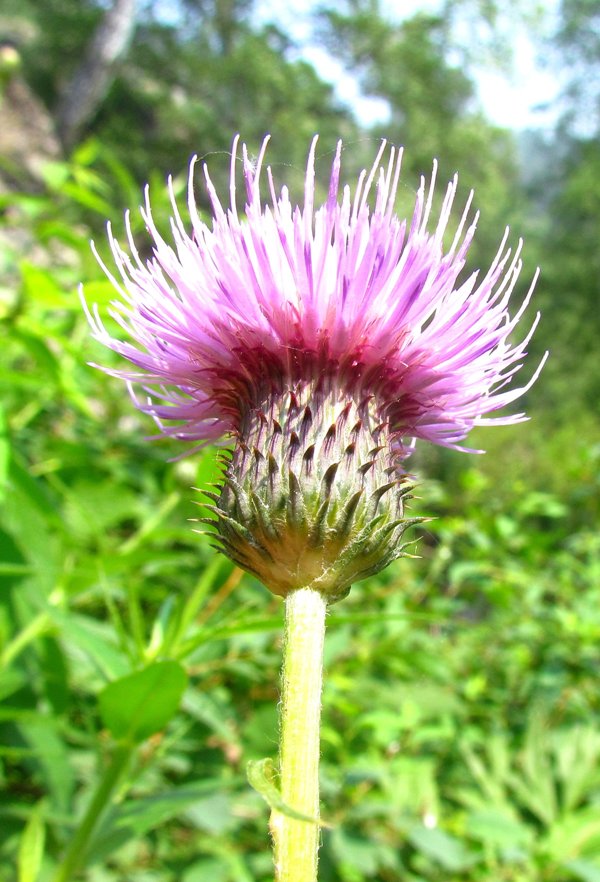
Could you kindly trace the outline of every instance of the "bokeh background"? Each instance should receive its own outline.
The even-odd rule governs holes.
[[[103,311],[113,295],[88,246],[92,237],[106,257],[105,220],[122,235],[124,209],[140,205],[142,186],[149,181],[158,222],[167,224],[166,173],[183,194],[188,160],[194,152],[208,159],[218,188],[226,184],[232,135],[239,131],[254,151],[270,131],[269,164],[299,198],[309,140],[319,131],[319,171],[324,185],[336,139],[343,137],[346,181],[371,162],[381,136],[406,147],[399,211],[410,208],[420,178],[438,157],[442,184],[458,169],[463,203],[473,186],[481,219],[468,270],[490,263],[507,223],[514,243],[524,237],[523,295],[538,264],[543,268],[533,306],[544,314],[523,372],[529,377],[546,348],[552,357],[524,403],[532,422],[517,427],[480,430],[469,439],[485,457],[421,447],[410,462],[420,487],[410,511],[436,518],[413,533],[415,559],[404,560],[359,586],[330,615],[326,652],[322,780],[323,813],[322,882],[600,882],[600,437],[598,344],[600,327],[600,1],[452,0],[406,4],[369,0],[314,3],[246,0],[4,0],[0,21],[0,386],[2,397],[0,429],[0,776],[0,878],[25,882],[47,881],[106,766],[113,740],[97,700],[107,683],[165,658],[181,661],[190,677],[180,711],[141,747],[93,841],[81,879],[96,882],[261,882],[272,879],[265,803],[245,781],[246,761],[275,755],[282,606],[263,587],[215,554],[207,537],[193,533],[198,487],[218,478],[212,451],[172,462],[182,451],[174,440],[147,441],[155,427],[133,409],[124,386],[86,364],[113,358],[91,342],[77,296],[78,282]],[[134,210],[133,227],[144,249],[143,224]]]

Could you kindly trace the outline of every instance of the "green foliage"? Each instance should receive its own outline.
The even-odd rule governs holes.
[[[112,681],[102,691],[98,697],[99,710],[101,721],[113,738],[139,744],[166,727],[177,711],[187,683],[185,671],[179,663],[166,660],[151,664],[139,671]]]
[[[52,105],[57,101],[62,79],[74,70],[85,44],[91,37],[94,28],[100,20],[101,8],[94,0],[47,0],[43,4],[32,0],[7,0],[3,7],[3,29],[7,37],[16,39],[22,53],[24,66],[28,79],[46,104]]]
[[[545,335],[555,354],[555,364],[550,366],[552,389],[556,396],[578,403],[583,402],[596,412],[599,388],[597,369],[597,343],[600,332],[600,261],[597,244],[600,233],[600,151],[597,140],[593,138],[574,143],[567,157],[557,165],[562,180],[551,204],[551,216],[545,219],[546,228],[544,244],[547,254],[545,261],[540,305],[544,311]]]
[[[45,827],[42,815],[43,803],[39,803],[31,813],[22,835],[19,847],[18,860],[18,882],[34,882],[38,877],[44,850],[45,838]]]
[[[87,231],[77,216],[94,226],[105,201],[128,198],[129,179],[115,158],[88,144],[72,164],[48,170],[50,197],[18,198],[13,209],[32,242],[44,242],[46,260],[7,255],[18,293],[7,305],[4,346],[8,370],[3,378],[5,499],[2,517],[2,761],[5,792],[0,872],[30,882],[47,879],[104,774],[116,738],[140,743],[107,811],[98,816],[87,856],[89,879],[101,878],[258,880],[271,878],[265,805],[245,780],[245,765],[275,753],[277,675],[281,610],[265,590],[214,554],[186,522],[194,514],[191,485],[202,486],[216,476],[211,452],[169,465],[171,442],[145,442],[148,427],[133,411],[121,386],[84,364],[94,356],[72,286],[78,277],[100,302],[111,295],[88,254]],[[414,548],[421,558],[402,563],[353,590],[329,618],[323,736],[323,800],[330,829],[323,829],[321,880],[401,879],[593,881],[600,871],[598,758],[600,754],[596,664],[600,626],[595,593],[600,574],[600,545],[593,525],[599,514],[597,455],[575,425],[549,439],[542,425],[484,434],[494,451],[481,461],[425,449],[414,465],[427,475],[417,513],[434,514]],[[158,222],[168,209],[158,202]]]

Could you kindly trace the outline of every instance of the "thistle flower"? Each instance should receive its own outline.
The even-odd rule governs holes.
[[[512,254],[505,235],[487,273],[460,279],[478,217],[469,222],[470,197],[448,250],[443,243],[457,189],[457,176],[448,185],[437,224],[429,231],[436,167],[429,185],[422,179],[410,222],[393,214],[402,154],[382,143],[370,172],[362,171],[354,190],[340,186],[341,142],[335,154],[326,201],[315,209],[315,137],[308,156],[303,206],[293,206],[286,186],[278,191],[270,167],[266,171],[270,202],[261,199],[261,180],[267,137],[254,164],[243,145],[242,162],[246,199],[242,215],[237,207],[237,137],[232,150],[229,205],[224,209],[204,165],[205,186],[214,212],[211,226],[200,218],[195,201],[193,179],[196,157],[190,165],[188,191],[189,233],[181,218],[169,179],[172,204],[171,245],[161,236],[153,219],[148,191],[141,213],[154,244],[151,258],[144,262],[138,254],[127,216],[128,252],[108,233],[120,282],[104,267],[121,296],[109,313],[133,341],[112,338],[95,310],[87,313],[96,339],[123,356],[138,369],[108,371],[145,389],[149,397],[135,400],[139,409],[153,416],[163,432],[186,441],[228,443],[223,481],[209,506],[221,548],[279,595],[309,584],[332,600],[344,595],[354,581],[377,571],[403,552],[400,537],[411,521],[404,518],[403,501],[410,489],[403,465],[417,438],[457,449],[475,425],[519,423],[525,415],[487,416],[513,402],[533,384],[542,365],[525,387],[511,387],[538,319],[520,344],[509,341],[532,295],[533,283],[514,317],[507,308],[521,269],[521,243]]]

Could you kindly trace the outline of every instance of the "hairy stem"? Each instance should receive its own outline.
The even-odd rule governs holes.
[[[318,777],[320,746],[319,742],[324,638],[327,601],[319,592],[307,587],[291,591],[285,600],[286,615],[280,734],[280,785],[282,802],[290,809],[305,816],[308,820],[299,820],[276,810],[272,812],[271,825],[275,848],[276,882],[316,882],[319,839],[319,784]]]

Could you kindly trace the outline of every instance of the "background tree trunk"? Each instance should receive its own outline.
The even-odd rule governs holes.
[[[90,120],[106,95],[111,83],[115,64],[126,52],[134,32],[136,0],[115,0],[114,4],[106,14],[88,45],[82,61],[64,88],[57,110],[57,122],[59,135],[64,146],[68,148],[74,144],[86,122]]]

